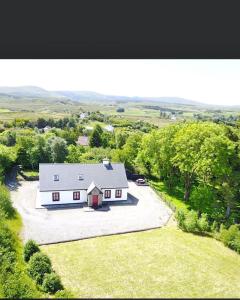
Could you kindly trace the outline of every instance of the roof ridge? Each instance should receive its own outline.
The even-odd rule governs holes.
[[[39,163],[39,165],[103,165],[103,163],[102,162],[96,163],[92,162],[94,163]],[[125,163],[117,162],[119,163],[115,162],[117,163],[113,162],[113,164],[112,162],[110,163],[115,165],[117,164],[122,165]]]

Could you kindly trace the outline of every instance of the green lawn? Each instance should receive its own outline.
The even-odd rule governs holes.
[[[149,231],[89,239],[80,241],[44,246],[40,248],[50,256],[55,270],[60,275],[65,286],[73,292],[75,297],[95,298],[114,297],[162,297],[240,297],[239,281],[240,277],[240,255],[227,248],[221,243],[209,237],[202,237],[180,231],[174,226],[169,226]]]

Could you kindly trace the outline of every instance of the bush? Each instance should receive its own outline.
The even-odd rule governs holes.
[[[68,290],[64,289],[65,290],[60,290],[56,292],[55,297],[56,298],[73,298],[73,295]]]
[[[230,248],[231,248],[240,254],[240,232],[238,232],[238,233],[234,239],[230,244]]]
[[[236,247],[238,243],[238,239],[240,238],[240,232],[238,226],[239,225],[232,225],[227,229],[223,228],[221,229],[219,238],[224,244],[224,245],[229,247],[235,250],[234,248],[236,243]],[[236,242],[235,241],[236,239]]]
[[[198,228],[200,232],[205,232],[209,231],[209,225],[207,217],[207,214],[203,213],[200,218],[199,218],[197,222]]]
[[[218,223],[215,221],[214,221],[211,226],[211,231],[213,232],[217,232],[219,228]]]
[[[185,213],[183,210],[177,210],[176,214],[176,218],[179,228],[181,228],[183,231],[184,229]]]
[[[16,251],[15,250],[15,242],[14,237],[12,233],[8,227],[7,225],[0,221],[0,243],[2,251],[4,248],[4,252]]]
[[[35,289],[35,288],[31,282],[30,283],[30,278],[28,277],[19,270],[15,270],[14,274],[9,273],[7,277],[5,281],[4,280],[3,289],[4,297],[13,299],[32,298],[37,297],[39,296]]]
[[[40,252],[38,252],[34,254],[30,257],[28,269],[29,274],[32,278],[36,280],[37,283],[41,285],[43,281],[44,275],[47,273],[51,273],[52,271],[51,262],[47,255],[44,254]]]
[[[42,286],[44,292],[53,294],[58,291],[61,290],[63,290],[63,286],[60,278],[56,273],[52,272],[52,273],[44,275],[44,278]]]
[[[209,231],[209,225],[207,217],[207,214],[204,214],[204,212],[198,220],[198,215],[196,211],[192,210],[190,211],[178,210],[176,214],[176,218],[178,223],[179,229],[180,227],[183,231],[195,233],[200,232],[204,232]]]
[[[185,215],[184,226],[184,230],[188,232],[192,232],[193,233],[198,232],[198,216],[196,211],[192,210],[190,211]]]
[[[28,240],[24,247],[24,259],[27,263],[28,262],[30,258],[34,253],[39,252],[40,252],[40,249],[34,240]]]
[[[0,210],[3,216],[7,218],[9,218],[13,217],[15,213],[15,209],[13,208],[12,203],[10,197],[9,191],[5,186],[1,185],[0,186]]]

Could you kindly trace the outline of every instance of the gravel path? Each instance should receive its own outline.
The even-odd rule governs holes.
[[[166,224],[173,213],[149,186],[138,186],[133,182],[129,182],[129,198],[127,203],[115,203],[107,205],[101,209],[87,212],[86,207],[80,206],[68,208],[63,208],[47,209],[43,208],[39,209],[36,208],[36,200],[38,181],[27,182],[22,180],[18,186],[9,183],[12,198],[14,205],[22,216],[23,221],[23,225],[22,237],[24,241],[32,238],[40,244],[45,244],[54,243],[112,234],[143,230],[160,227]]]

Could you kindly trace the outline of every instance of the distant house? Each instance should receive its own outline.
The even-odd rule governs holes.
[[[86,136],[79,136],[77,141],[76,144],[79,145],[84,146],[88,146],[89,144],[89,138]]]
[[[89,206],[96,207],[107,201],[118,201],[127,200],[128,188],[128,183],[124,164],[120,163],[111,163],[108,159],[104,159],[102,163],[91,164],[67,163],[45,163],[39,164],[39,197],[41,205],[66,204],[81,203],[85,203]]]
[[[112,125],[108,125],[104,127],[105,130],[109,132],[113,132],[114,131],[114,127]]]
[[[43,129],[44,132],[47,132],[52,129],[51,128],[50,126],[45,126]]]
[[[81,119],[83,119],[87,117],[87,113],[81,113],[80,116]]]

